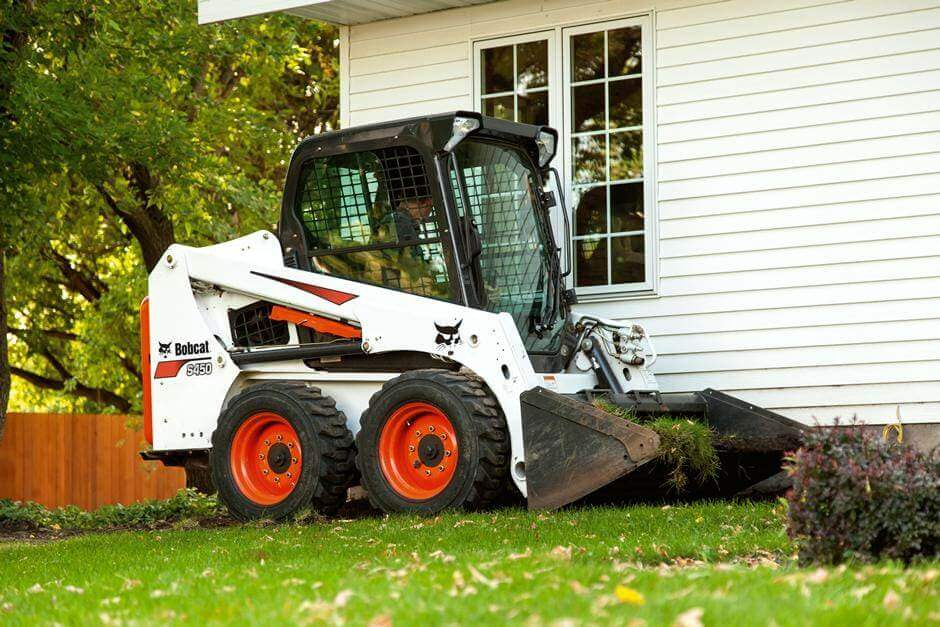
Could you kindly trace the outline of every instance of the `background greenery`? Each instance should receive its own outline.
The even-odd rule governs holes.
[[[276,224],[283,178],[292,149],[300,138],[338,125],[338,45],[335,27],[281,15],[203,26],[196,25],[196,0],[95,0],[2,0],[0,7],[4,46],[0,50],[0,252],[0,303],[6,307],[9,334],[0,325],[0,413],[6,391],[3,337],[9,340],[9,373],[14,376],[11,409],[136,412],[139,408],[138,305],[145,294],[147,273],[165,248],[174,240],[202,246]]]

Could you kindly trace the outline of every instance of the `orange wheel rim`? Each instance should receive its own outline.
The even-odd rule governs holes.
[[[300,476],[302,465],[302,451],[296,431],[284,417],[272,412],[259,412],[249,417],[236,431],[231,447],[230,464],[234,480],[238,488],[246,498],[259,505],[271,505],[281,502],[293,491]]]
[[[444,412],[430,404],[422,402],[409,402],[396,409],[386,421],[379,438],[379,459],[382,472],[389,485],[402,497],[412,500],[427,500],[441,493],[451,483],[458,461],[459,454],[457,438],[453,425]]]

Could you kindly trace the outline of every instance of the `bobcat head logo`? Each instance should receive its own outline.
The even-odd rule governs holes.
[[[462,319],[452,326],[446,326],[435,323],[434,325],[438,333],[435,339],[436,344],[440,347],[456,345],[461,343],[461,339],[459,333],[459,329],[462,323]]]
[[[159,352],[162,357],[168,357],[171,351],[172,342],[165,343],[161,342],[158,342],[159,346]]]

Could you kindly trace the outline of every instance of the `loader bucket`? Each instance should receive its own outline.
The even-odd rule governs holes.
[[[529,509],[553,509],[568,504],[629,473],[657,456],[659,436],[651,430],[600,410],[590,404],[537,386],[521,395],[522,422]]]

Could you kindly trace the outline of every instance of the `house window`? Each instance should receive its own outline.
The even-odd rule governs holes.
[[[549,123],[561,131],[563,152],[554,165],[563,173],[568,186],[568,204],[572,214],[572,254],[574,261],[573,285],[584,295],[638,292],[648,292],[654,287],[653,186],[650,179],[652,130],[652,88],[649,64],[649,34],[648,17],[566,28],[540,34],[478,43],[477,90],[480,111],[488,115],[529,123],[529,94],[537,88],[550,113],[536,123]],[[519,50],[537,43],[547,56],[545,81],[529,81],[532,53]],[[561,68],[553,80],[553,66]],[[550,110],[554,102],[560,111]]]
[[[550,118],[550,77],[551,45],[547,34],[537,34],[532,36],[502,40],[477,47],[478,87],[478,109],[486,115],[503,119],[537,125],[548,125]]]

